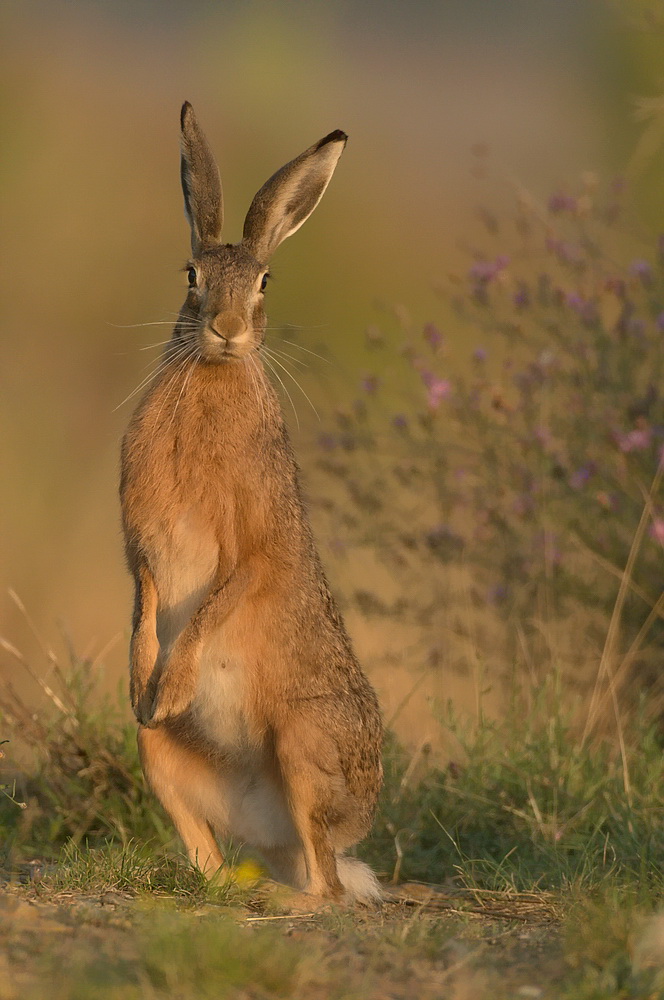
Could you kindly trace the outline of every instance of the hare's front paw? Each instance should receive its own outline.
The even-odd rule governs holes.
[[[151,691],[145,693],[132,705],[134,714],[139,724],[144,726],[148,725],[152,715],[152,708],[154,700],[154,693]]]
[[[141,725],[146,725],[147,721],[151,718],[153,705],[155,698],[156,683],[151,679],[140,691],[132,689],[131,696],[132,709],[137,720]]]
[[[155,695],[152,702],[149,717],[143,724],[149,727],[154,727],[162,723],[167,719],[179,716],[189,709],[195,693],[195,686],[187,672],[166,670],[161,678]]]

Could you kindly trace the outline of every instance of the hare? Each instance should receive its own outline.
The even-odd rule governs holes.
[[[270,256],[312,213],[328,185],[348,137],[341,131],[332,132],[275,173],[256,194],[245,220],[241,242],[222,244],[222,193],[217,165],[189,102],[181,111],[181,176],[186,213],[191,229],[192,256],[186,267],[189,289],[157,376],[132,417],[122,445],[121,499],[127,559],[136,584],[131,649],[131,702],[137,719],[140,759],[146,779],[173,820],[191,860],[211,877],[224,863],[217,840],[231,836],[259,849],[276,879],[322,899],[372,900],[380,897],[379,883],[367,865],[343,853],[369,832],[382,780],[381,756],[382,726],[376,695],[358,663],[317,554],[280,405],[260,359],[266,326],[264,298]]]

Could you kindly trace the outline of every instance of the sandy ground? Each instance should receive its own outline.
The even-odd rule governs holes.
[[[462,893],[409,884],[392,891],[384,905],[374,912],[281,914],[260,912],[254,905],[221,908],[206,904],[186,910],[182,918],[193,923],[204,918],[234,920],[255,936],[268,927],[307,953],[331,954],[357,977],[358,991],[368,974],[376,996],[424,998],[446,995],[456,999],[494,997],[553,998],[566,975],[556,911],[544,897]],[[35,887],[7,886],[0,893],[0,1000],[46,997],[95,996],[80,985],[80,969],[101,962],[105,968],[131,963],[136,957],[141,933],[155,916],[154,901],[147,909],[145,901],[117,891],[93,895],[66,893],[48,896]],[[249,985],[231,996],[268,996],[264,992],[253,993]],[[146,988],[146,992],[132,995],[152,997],[164,995]],[[334,977],[334,965],[330,967],[330,985]]]

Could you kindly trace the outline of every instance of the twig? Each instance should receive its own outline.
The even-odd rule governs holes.
[[[63,685],[63,689],[66,691],[63,674],[55,653],[42,637],[35,623],[31,617],[22,601],[13,589],[9,587],[8,595],[23,616],[29,628],[37,642],[42,652]]]
[[[61,713],[65,715],[77,724],[77,721],[73,712],[65,706],[63,702],[48,684],[34,671],[20,651],[4,638],[0,637],[0,647],[12,656],[26,671],[29,675],[42,689]]]
[[[610,661],[614,653],[622,611],[631,579],[636,559],[650,515],[650,503],[646,500],[634,535],[612,613],[602,653],[581,743],[582,748],[594,724],[598,709],[599,691],[600,684],[605,675],[609,676],[609,684],[612,680]],[[656,492],[664,470],[664,465],[660,464],[653,479],[649,493],[649,498]]]

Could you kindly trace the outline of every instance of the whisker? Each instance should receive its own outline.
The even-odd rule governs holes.
[[[299,418],[291,396],[283,381],[276,370],[271,363],[269,358],[266,355],[265,360],[269,368],[278,380],[285,392],[291,404],[298,429],[300,429]]]
[[[254,385],[257,399],[261,413],[261,421],[263,425],[267,425],[267,421],[264,402],[260,390],[258,369],[253,355],[249,355],[247,360],[251,361],[251,368],[250,366],[252,381]]]
[[[174,339],[171,337],[167,340],[166,340],[141,347],[139,349],[141,352],[156,348],[156,347],[163,346],[171,342]]]
[[[247,363],[252,362],[248,369],[251,378],[260,412],[261,422],[264,426],[267,423],[264,405],[260,391],[258,381],[258,368],[252,353],[245,358]]]
[[[155,370],[143,378],[132,392],[128,396],[111,411],[115,412],[146,386],[164,370],[165,370],[172,361],[181,356],[185,348],[181,348],[166,358],[159,361]],[[187,349],[189,345],[185,345]]]
[[[173,321],[170,319],[163,319],[165,320],[128,324],[118,324],[110,322],[106,323],[111,327],[121,329],[128,329],[161,325],[173,325]]]
[[[159,420],[164,407],[171,395],[172,388],[176,387],[178,376],[183,373],[192,354],[188,354],[183,360],[179,361],[175,370],[166,387],[163,398],[153,425],[153,430],[150,441],[150,447],[154,441],[154,437],[159,425]]]
[[[163,352],[160,359],[153,358],[149,360],[142,370],[144,370],[156,362],[159,366],[160,360],[166,363],[181,354],[183,350],[190,346],[189,342],[186,341],[180,344],[173,342],[171,337],[171,340],[163,342],[166,344],[174,344],[173,350],[169,352]]]
[[[169,430],[172,425],[180,402],[193,373],[193,371],[200,358],[200,354],[197,350],[193,358],[192,364],[187,374],[183,380],[183,384],[172,414],[168,427]]]
[[[281,350],[278,350],[272,346],[269,348],[272,354],[275,354],[282,358],[289,359],[289,360],[305,369],[311,367],[303,361]]]
[[[334,363],[330,359],[323,356],[317,353],[294,342],[289,341],[283,338],[276,338],[281,342],[289,345],[314,356],[322,360],[326,363],[334,366]]]
[[[291,329],[304,330],[312,330],[329,328],[330,324],[306,325],[300,325],[289,323],[282,323],[277,326],[271,327],[266,327],[266,329],[275,330]]]
[[[321,420],[319,413],[308,395],[298,381],[293,375],[275,356],[270,353],[269,349],[267,349],[272,359],[291,379],[297,386],[308,402],[319,421]]]
[[[198,325],[197,321],[184,318],[177,323],[170,319],[142,323],[128,324],[117,324],[108,322],[107,325],[117,329],[129,329],[145,327],[154,327],[160,325],[167,325],[171,327],[177,325],[182,329],[186,329],[191,330],[196,329]]]

